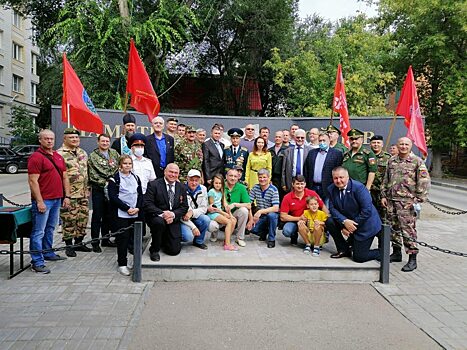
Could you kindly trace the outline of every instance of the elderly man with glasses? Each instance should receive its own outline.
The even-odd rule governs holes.
[[[306,137],[306,133],[304,129],[299,129],[294,132],[295,144],[284,151],[284,159],[282,167],[282,182],[281,180],[282,189],[286,192],[290,192],[292,185],[292,180],[295,176],[304,174],[304,170],[303,168],[305,159],[307,158],[308,153],[311,149],[309,146],[305,145]]]

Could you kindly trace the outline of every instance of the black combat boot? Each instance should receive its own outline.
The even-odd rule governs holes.
[[[73,243],[71,238],[67,240],[65,240],[66,247],[65,254],[69,257],[76,257],[77,255],[74,249],[71,247]]]
[[[407,264],[402,267],[401,271],[406,272],[410,272],[417,268],[416,256],[418,255],[414,254],[409,254],[409,259],[407,263]]]
[[[401,262],[402,260],[402,258],[401,247],[393,245],[393,252],[390,256],[390,262]]]
[[[78,247],[74,248],[75,251],[90,252],[93,250],[91,249],[85,245],[82,244],[83,238],[85,237],[76,237],[75,240],[75,245],[81,245]]]

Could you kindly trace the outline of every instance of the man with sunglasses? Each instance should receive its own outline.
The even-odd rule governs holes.
[[[250,154],[253,150],[253,149],[255,138],[255,128],[253,124],[247,124],[245,128],[245,133],[244,137],[240,139],[240,145],[241,147],[245,147],[248,151]]]
[[[376,157],[374,152],[363,147],[363,139],[364,133],[357,129],[351,129],[348,133],[351,147],[349,151],[345,152],[342,165],[348,172],[351,179],[358,181],[365,185],[368,190],[370,190],[374,180],[378,168],[377,167]]]

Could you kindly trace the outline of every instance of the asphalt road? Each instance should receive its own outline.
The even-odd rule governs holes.
[[[29,192],[29,189],[27,181],[27,172],[23,171],[16,174],[12,174],[0,173],[0,193],[4,194],[8,198],[13,197],[17,195]]]
[[[443,349],[438,344],[390,305],[372,286],[365,284],[345,284],[242,282],[194,282],[155,283],[144,306],[140,320],[129,347],[131,350],[142,349],[214,349],[253,349],[257,350],[310,349]]]

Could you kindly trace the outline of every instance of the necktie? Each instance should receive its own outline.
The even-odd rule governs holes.
[[[173,190],[173,185],[171,184],[167,185],[169,186],[168,194],[169,200],[170,209],[172,209],[174,205],[175,194]]]
[[[345,193],[345,189],[341,189],[339,190],[340,192],[340,199],[343,204],[344,201]]]
[[[301,175],[301,151],[300,153],[301,148],[299,145],[297,148],[296,169],[296,175]]]
[[[221,147],[219,143],[220,142],[215,142],[216,147],[219,153],[221,159],[223,156],[223,152]]]
[[[234,149],[233,156],[236,157],[237,153],[237,149],[235,146]]]

